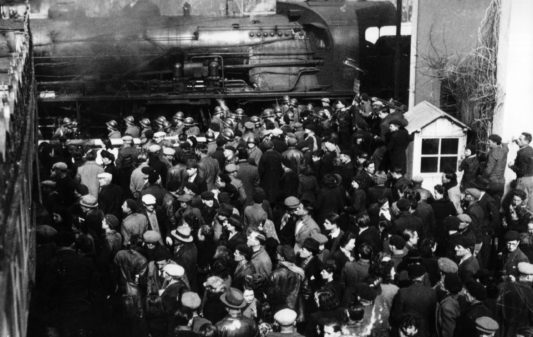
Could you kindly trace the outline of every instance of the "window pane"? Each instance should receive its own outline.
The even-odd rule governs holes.
[[[435,138],[436,139],[423,139],[422,142],[422,153],[423,155],[432,154],[438,154],[439,144],[439,139]]]
[[[421,158],[421,172],[424,173],[437,172],[438,166],[438,158],[436,157],[425,157]]]
[[[440,160],[440,170],[441,172],[450,171],[455,172],[457,169],[457,157],[441,157]]]
[[[441,154],[458,154],[458,143],[459,139],[457,138],[451,138],[447,139],[442,139],[441,142]]]

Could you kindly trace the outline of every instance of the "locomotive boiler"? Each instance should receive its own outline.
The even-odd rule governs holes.
[[[143,100],[150,99],[192,101],[199,99],[230,98],[263,99],[288,94],[295,97],[351,97],[363,78],[358,67],[364,55],[364,33],[367,27],[379,27],[394,24],[394,8],[388,1],[377,2],[339,0],[277,1],[275,13],[270,15],[231,16],[213,17],[188,15],[178,16],[122,14],[107,18],[87,17],[68,10],[52,12],[47,19],[32,19],[35,72],[42,100],[58,101],[67,100]]]

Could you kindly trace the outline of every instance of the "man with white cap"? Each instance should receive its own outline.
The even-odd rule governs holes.
[[[169,327],[173,325],[173,317],[177,310],[180,309],[181,301],[181,294],[182,294],[190,289],[188,281],[183,267],[175,263],[169,263],[164,266],[162,270],[162,276],[164,277],[163,286],[159,291],[161,299],[163,310],[166,315],[167,322]]]
[[[287,308],[280,310],[276,312],[273,319],[277,322],[280,327],[280,332],[269,332],[265,337],[303,337],[303,335],[299,334],[296,330],[295,326],[295,322],[297,317],[297,313],[294,310]]]
[[[143,212],[146,217],[148,221],[148,228],[159,233],[163,239],[168,236],[169,221],[164,210],[156,207],[157,203],[155,195],[149,194],[144,194],[141,199],[143,208],[144,208]]]

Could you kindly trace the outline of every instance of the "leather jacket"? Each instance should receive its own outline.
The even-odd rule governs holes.
[[[242,313],[237,316],[228,316],[223,319],[216,324],[217,331],[219,337],[258,337],[258,329],[255,321],[249,318],[242,316]]]
[[[273,271],[269,279],[268,296],[272,306],[281,305],[285,305],[291,309],[295,309],[297,305],[299,291],[302,281],[305,277],[304,271],[300,268],[289,262],[282,261],[279,267]]]

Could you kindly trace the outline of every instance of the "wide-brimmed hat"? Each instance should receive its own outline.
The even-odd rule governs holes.
[[[189,243],[193,241],[193,238],[191,234],[187,235],[184,233],[183,232],[180,227],[178,227],[170,232],[171,236],[180,241],[185,243]]]
[[[225,293],[220,296],[220,300],[228,307],[234,309],[241,309],[246,306],[246,302],[244,300],[243,293],[239,290],[235,288],[231,287]]]

